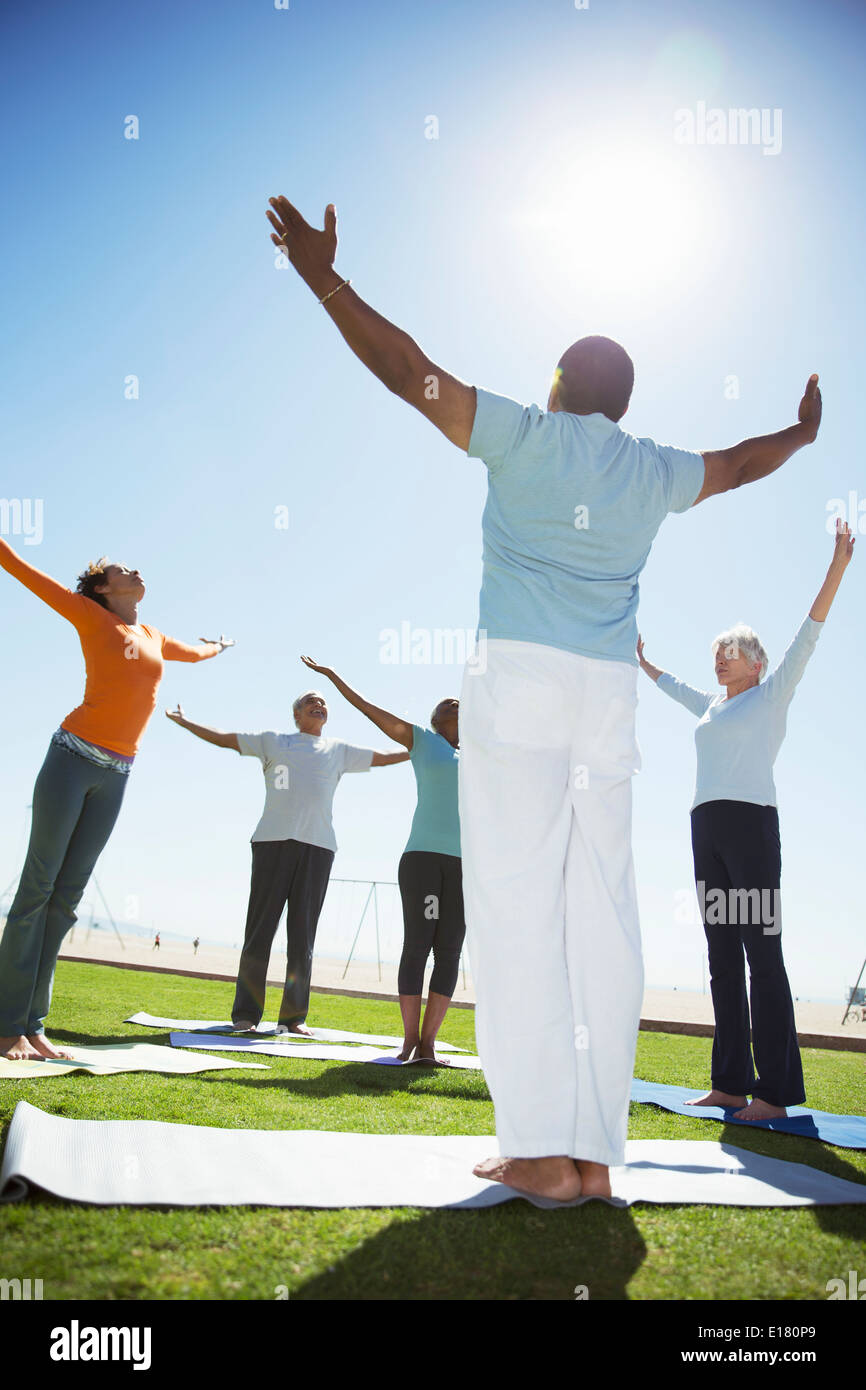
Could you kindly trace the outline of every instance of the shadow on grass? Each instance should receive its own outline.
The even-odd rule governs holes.
[[[721,1125],[720,1142],[788,1162],[801,1164],[862,1186],[866,1185],[863,1172],[844,1158],[845,1151],[831,1147],[820,1141],[801,1139],[793,1135],[763,1130],[748,1130],[742,1125]],[[859,1234],[866,1238],[866,1204],[860,1205],[814,1206],[807,1209],[822,1231],[849,1239]]]
[[[594,1201],[578,1208],[543,1212],[520,1198],[490,1209],[461,1211],[443,1210],[413,1213],[360,1244],[329,1271],[313,1276],[292,1291],[292,1300],[350,1300],[354,1301],[409,1300],[576,1300],[628,1300],[628,1286],[648,1252],[629,1210]]]

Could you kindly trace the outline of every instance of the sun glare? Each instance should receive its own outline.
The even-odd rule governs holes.
[[[553,258],[569,278],[574,275],[606,291],[668,291],[674,282],[692,278],[698,268],[704,231],[709,222],[704,190],[694,181],[694,163],[675,150],[661,155],[656,148],[638,149],[624,141],[590,151],[558,165],[556,176],[544,180],[542,197],[515,210],[515,222],[546,259]]]

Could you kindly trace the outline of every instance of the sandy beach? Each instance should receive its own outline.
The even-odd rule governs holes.
[[[66,941],[60,959],[84,959],[212,975],[235,976],[239,953],[233,948],[202,944],[196,954],[187,942],[163,941],[157,950],[148,938],[127,935],[119,939],[115,935],[78,928]],[[347,968],[344,960],[315,958],[313,972],[313,987],[391,996],[397,994],[397,964],[383,962],[380,971],[375,962],[352,962]],[[711,996],[688,990],[648,988],[643,999],[642,1019],[646,1021],[713,1025]],[[798,1031],[803,1034],[866,1040],[866,1022],[849,1020],[843,1027],[844,1002],[796,1001],[795,1009]],[[466,977],[461,973],[454,996],[455,1004],[472,1005],[476,1000],[467,967]],[[274,951],[267,979],[272,985],[282,984],[285,958]],[[230,993],[227,989],[226,1004],[230,1007]]]

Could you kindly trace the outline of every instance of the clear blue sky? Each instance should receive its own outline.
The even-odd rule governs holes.
[[[712,684],[709,639],[737,619],[752,623],[776,663],[809,607],[830,559],[827,503],[866,488],[861,442],[864,201],[861,62],[866,16],[855,0],[644,4],[596,0],[584,11],[563,0],[404,3],[296,0],[283,12],[264,0],[135,5],[12,2],[1,12],[4,326],[1,495],[44,500],[44,540],[36,547],[7,535],[30,561],[67,582],[100,553],[141,568],[148,587],[141,618],[184,640],[227,631],[239,644],[212,664],[170,668],[99,876],[117,915],[228,943],[240,939],[248,889],[249,841],[264,791],[258,763],[202,745],[162,716],[180,699],[191,718],[227,729],[291,728],[291,699],[311,683],[297,656],[309,651],[379,702],[424,723],[438,698],[459,691],[459,667],[382,664],[383,629],[475,627],[485,475],[358,365],[292,269],[277,267],[264,215],[268,195],[283,192],[317,223],[330,200],[340,215],[339,270],[456,375],[525,401],[544,401],[556,358],[573,339],[597,330],[622,340],[636,361],[637,384],[625,427],[683,447],[714,448],[791,424],[808,373],[820,372],[826,412],[820,440],[768,480],[666,521],[643,577],[640,620],[650,658],[695,684]],[[839,996],[866,952],[858,873],[863,851],[862,620],[866,554],[856,556],[792,709],[777,772],[782,834],[786,956],[796,994]],[[638,720],[645,769],[636,780],[634,840],[649,982],[701,987],[702,930],[676,920],[676,903],[691,884],[688,811],[694,780],[693,719],[644,680]],[[24,811],[51,732],[81,697],[83,668],[74,630],[3,575],[1,889],[21,867]],[[402,766],[344,780],[336,796],[337,876],[394,879],[415,799],[411,770]],[[677,144],[674,112],[700,104],[781,111],[782,146]],[[382,748],[386,742],[334,693],[329,734]],[[127,376],[140,378],[139,400],[124,399]],[[128,115],[139,118],[139,140],[123,138]],[[288,529],[273,526],[278,506],[288,507]]]

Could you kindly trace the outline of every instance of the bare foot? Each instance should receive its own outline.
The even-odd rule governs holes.
[[[27,1035],[27,1041],[36,1052],[45,1058],[71,1060],[71,1054],[54,1047],[43,1033],[33,1035]]]
[[[485,1159],[474,1167],[473,1171],[476,1176],[491,1181],[497,1181],[528,1194],[547,1197],[559,1201],[570,1201],[580,1196],[582,1191],[581,1177],[575,1161],[567,1156],[548,1156],[536,1158],[518,1158],[496,1157]]]
[[[416,1059],[420,1062],[435,1066],[446,1067],[450,1066],[450,1063],[441,1058],[437,1058],[435,1054],[435,1047],[433,1043],[426,1043],[422,1041],[418,1046]]]
[[[599,1197],[612,1198],[608,1166],[591,1161],[577,1159],[576,1162],[582,1185],[581,1195],[588,1197]]]
[[[254,1032],[258,1025],[251,1021],[243,1020],[241,1021],[231,1023],[234,1032]]]
[[[39,1059],[41,1054],[34,1049],[24,1035],[0,1037],[0,1055],[10,1060],[32,1060]]]
[[[411,1060],[415,1053],[416,1049],[420,1047],[420,1039],[415,1038],[414,1042],[404,1038],[404,1043],[402,1049],[397,1055],[398,1060],[402,1062],[407,1062]]]
[[[747,1099],[745,1095],[733,1095],[712,1088],[706,1095],[696,1099],[685,1101],[688,1105],[700,1107],[709,1106],[725,1108],[740,1107],[746,1105]]]
[[[312,1038],[314,1036],[311,1029],[301,1022],[290,1025],[277,1024],[277,1033],[288,1033]]]
[[[785,1108],[772,1105],[756,1097],[742,1109],[738,1110],[733,1117],[739,1120],[753,1121],[787,1117],[787,1113]]]

